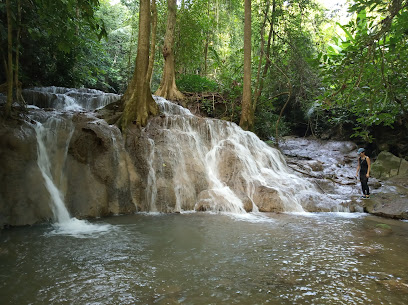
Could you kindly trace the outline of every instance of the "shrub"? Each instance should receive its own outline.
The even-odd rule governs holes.
[[[198,75],[191,74],[189,75],[182,75],[178,78],[176,82],[177,86],[180,91],[189,92],[211,92],[218,91],[218,84],[214,81]]]

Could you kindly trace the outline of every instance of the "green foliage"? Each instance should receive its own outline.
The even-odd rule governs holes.
[[[265,140],[269,140],[275,138],[276,134],[276,124],[278,120],[279,115],[270,110],[268,111],[257,111],[255,117],[256,117],[255,122],[254,131],[261,139]],[[292,126],[285,118],[281,118],[278,128],[279,136],[284,136],[292,133]]]
[[[175,54],[177,65],[185,74],[192,74],[204,70],[203,63],[204,49],[211,25],[214,21],[209,9],[210,9],[210,2],[206,0],[197,0],[195,1],[183,1],[183,4],[177,13],[177,25],[176,32],[180,34],[175,37]]]
[[[22,16],[20,27],[21,33],[20,44],[20,75],[25,85],[47,85],[80,86],[93,74],[98,74],[103,70],[87,61],[96,61],[93,55],[102,52],[97,41],[106,36],[106,32],[103,21],[95,16],[95,12],[99,4],[99,0],[57,0],[53,1],[31,0],[21,0]],[[3,36],[6,14],[1,11],[0,16],[0,32],[1,46],[6,46],[7,37]],[[11,1],[13,25],[14,32],[17,28],[18,24],[16,17],[18,1]],[[5,49],[0,47],[1,57],[5,58]]]
[[[373,137],[370,131],[375,125],[392,126],[399,119],[406,123],[408,102],[407,88],[408,70],[408,50],[407,46],[408,40],[407,30],[408,20],[408,6],[393,6],[380,0],[364,1],[355,1],[350,10],[356,12],[355,19],[348,24],[340,27],[344,30],[344,37],[334,37],[333,42],[324,55],[319,57],[321,64],[321,73],[325,90],[320,99],[323,106],[327,109],[339,107],[348,109],[353,116],[357,117],[353,136],[362,138],[368,141],[372,141]],[[393,5],[398,2],[393,0]]]
[[[187,92],[214,92],[218,90],[218,84],[214,81],[198,75],[182,75],[177,79],[176,83],[179,90]]]
[[[120,3],[112,6],[107,2],[102,2],[96,14],[105,24],[107,31],[107,38],[100,42],[100,52],[92,54],[86,58],[94,58],[95,62],[89,63],[97,66],[102,73],[98,73],[91,75],[94,76],[87,81],[92,87],[108,91],[125,92],[129,77],[133,72],[136,53],[137,28],[138,24],[137,21],[132,14],[132,10],[136,11],[138,8],[138,3],[130,2],[126,2],[127,6]]]

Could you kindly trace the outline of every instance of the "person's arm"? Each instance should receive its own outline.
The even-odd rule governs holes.
[[[366,157],[366,159],[368,167],[366,177],[368,178],[370,174],[371,164],[370,158],[368,157]]]
[[[356,173],[356,177],[358,177],[358,175],[360,168],[360,158],[358,158],[358,164]]]

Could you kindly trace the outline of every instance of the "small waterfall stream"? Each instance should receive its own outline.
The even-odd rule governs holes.
[[[113,227],[109,225],[100,225],[92,224],[84,220],[80,220],[71,216],[65,204],[65,195],[67,191],[65,176],[65,167],[70,141],[75,129],[75,125],[72,121],[72,116],[74,112],[84,110],[89,103],[83,98],[78,100],[66,94],[66,88],[52,87],[48,88],[35,88],[32,90],[26,90],[25,95],[38,102],[35,96],[39,93],[47,95],[48,103],[45,107],[56,107],[61,111],[52,111],[45,117],[41,114],[39,118],[34,114],[29,116],[35,122],[34,126],[37,142],[37,163],[43,177],[52,202],[51,207],[53,213],[54,229],[50,234],[55,234],[72,235],[78,237],[86,235],[105,232],[110,230]],[[67,93],[77,94],[72,88]],[[111,139],[115,145],[116,138]],[[58,104],[53,104],[56,100]],[[92,94],[98,94],[96,91]]]
[[[59,169],[53,177],[50,158],[52,153],[56,154],[60,150],[56,147],[58,144],[57,133],[63,123],[65,123],[61,118],[51,117],[43,124],[37,122],[34,128],[36,132],[38,157],[37,162],[43,177],[45,181],[46,187],[50,194],[53,203],[52,208],[55,221],[61,224],[69,222],[71,218],[64,202],[64,197],[60,189],[57,185],[57,181],[61,181],[63,177],[63,171],[60,165]],[[66,140],[65,150],[61,150],[63,154],[61,159],[52,164],[58,164],[63,166],[65,163],[69,142],[74,130],[72,123],[65,127],[68,129],[68,136]]]
[[[112,226],[105,224],[92,224],[84,220],[80,220],[74,217],[71,217],[65,205],[64,197],[64,167],[67,156],[69,142],[74,131],[74,127],[70,119],[64,119],[58,116],[50,116],[44,123],[36,122],[35,129],[37,141],[37,150],[38,156],[37,163],[45,182],[45,186],[49,192],[52,203],[51,206],[53,212],[54,230],[48,234],[55,235],[71,235],[77,237],[87,236],[111,230]]]

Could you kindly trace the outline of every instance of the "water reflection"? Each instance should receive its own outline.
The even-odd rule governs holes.
[[[84,236],[80,239],[62,235],[44,235],[54,229],[47,226],[14,229],[0,232],[0,304],[268,304],[406,304],[408,300],[408,265],[406,254],[408,250],[408,223],[358,214],[325,213],[321,214],[251,214],[245,217],[239,216],[199,213],[181,214],[145,214],[115,217],[94,222],[95,225],[109,225],[112,229],[94,236]]]

